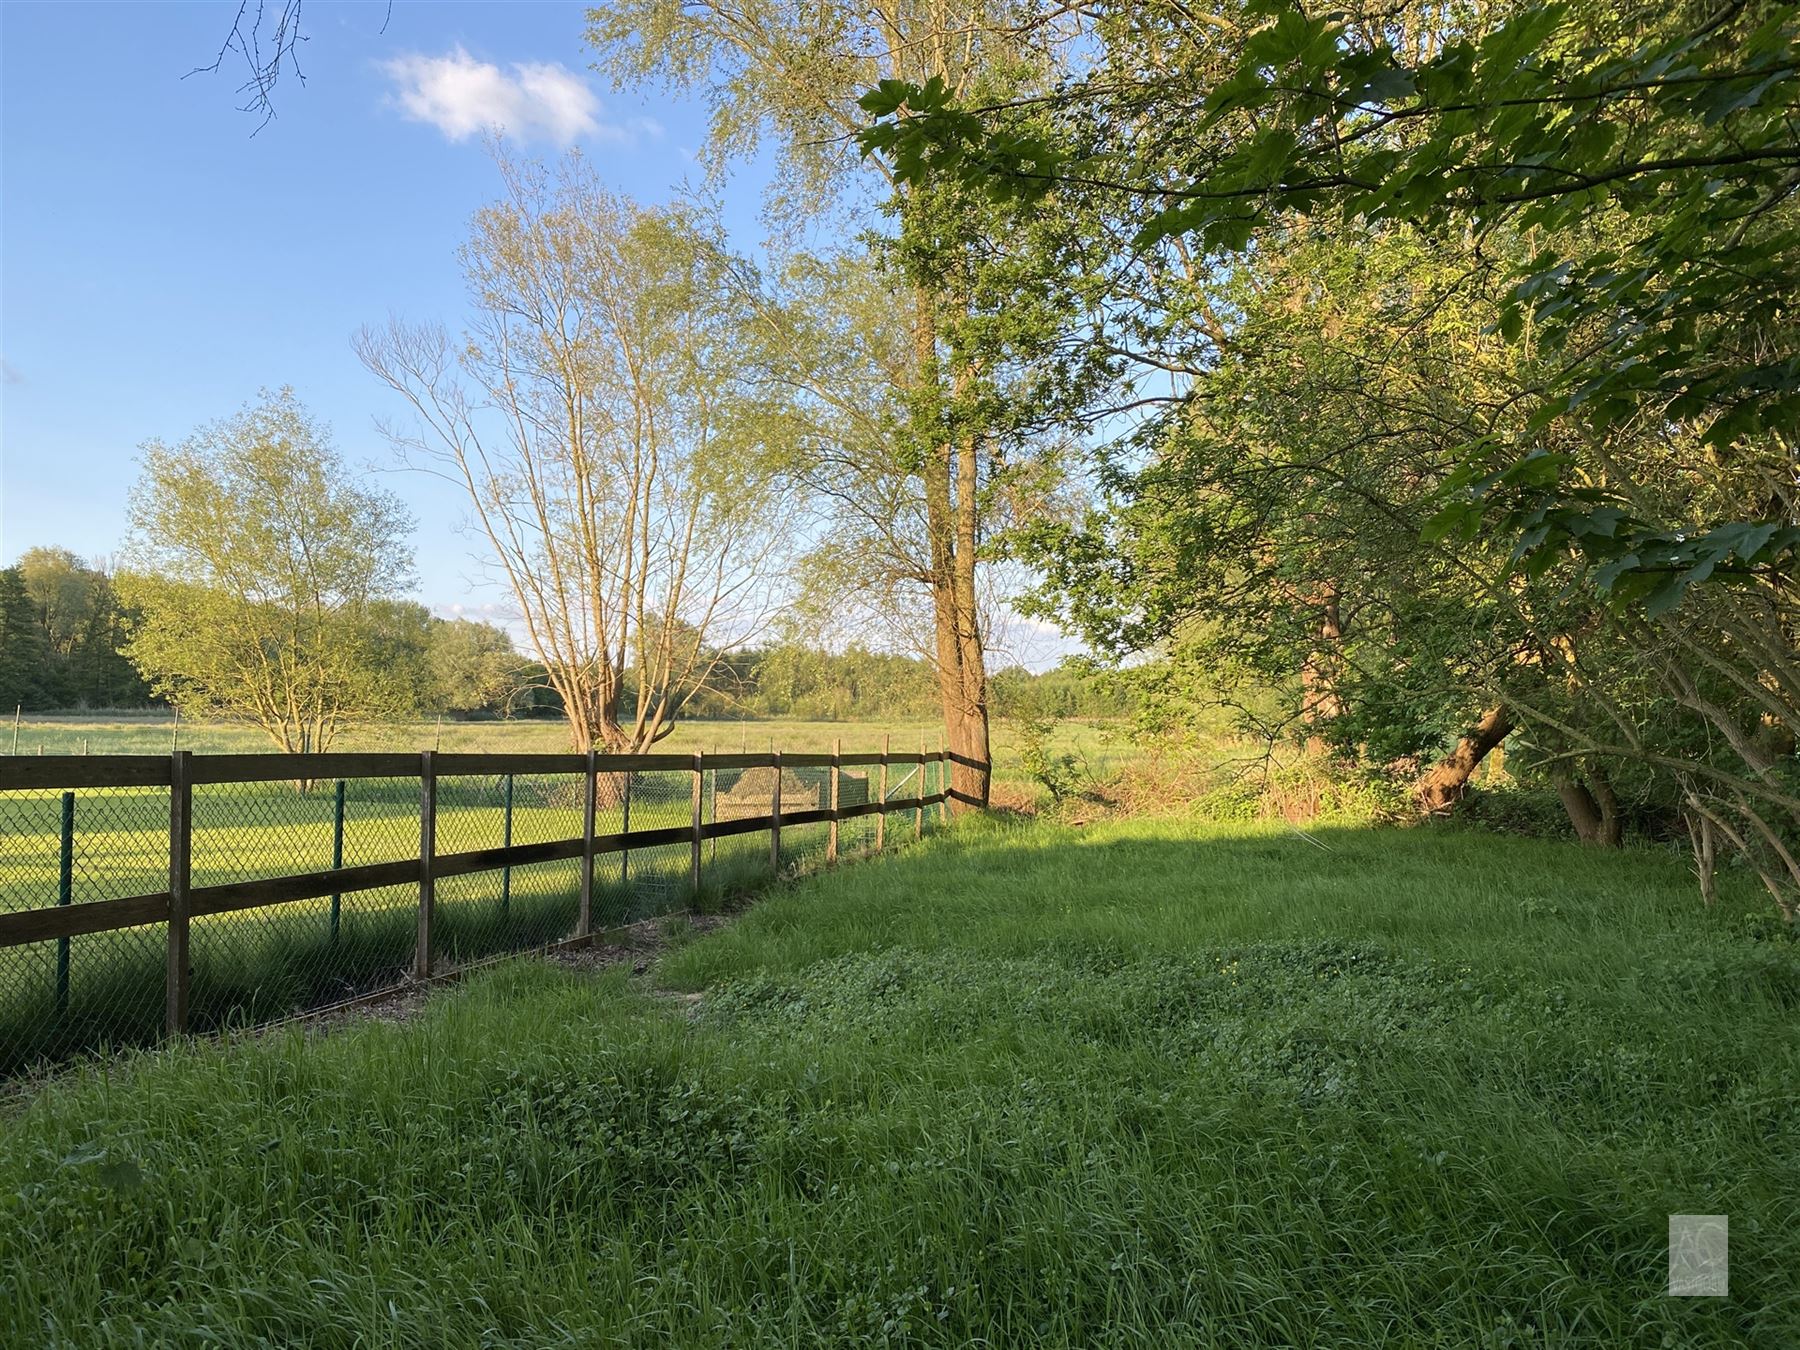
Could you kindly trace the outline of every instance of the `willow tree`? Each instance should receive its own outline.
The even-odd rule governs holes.
[[[250,721],[286,752],[324,752],[347,721],[403,711],[410,694],[378,655],[372,621],[383,602],[411,585],[410,520],[395,497],[359,482],[290,390],[283,390],[231,417],[203,427],[178,445],[149,441],[130,503],[131,532],[118,582],[120,597],[133,611],[127,653],[157,693],[188,714],[221,715]]]
[[[683,210],[645,208],[604,190],[585,161],[573,154],[554,169],[502,160],[505,196],[477,214],[462,257],[472,311],[466,333],[397,321],[361,332],[355,345],[366,366],[403,398],[414,416],[385,430],[407,460],[464,488],[475,527],[511,594],[531,648],[563,704],[576,748],[636,752],[671,732],[682,699],[705,682],[722,653],[756,635],[779,594],[780,554],[788,547],[782,453],[767,434],[734,313],[722,301],[732,263],[715,236]]]
[[[710,153],[715,171],[772,135],[784,152],[773,205],[799,213],[847,205],[873,225],[878,207],[891,227],[874,249],[886,286],[878,323],[866,312],[845,318],[839,336],[866,346],[872,381],[858,390],[787,354],[782,379],[803,394],[816,450],[809,469],[818,498],[838,504],[837,552],[856,566],[829,569],[835,583],[890,596],[889,614],[902,615],[919,600],[931,615],[931,632],[921,648],[935,666],[946,737],[956,760],[951,787],[957,809],[985,806],[990,791],[987,663],[982,564],[997,535],[996,504],[1008,498],[1011,458],[1027,456],[1032,419],[1016,415],[1004,392],[1019,385],[1019,352],[1044,336],[1007,329],[1022,297],[1004,293],[1006,241],[982,229],[980,194],[897,183],[879,161],[862,159],[853,139],[865,120],[857,100],[882,80],[935,81],[965,97],[1003,96],[1029,88],[1053,67],[1065,29],[1017,5],[980,0],[928,7],[891,5],[862,10],[811,0],[765,0],[747,5],[663,0],[614,0],[589,10],[589,36],[602,68],[621,84],[657,80],[681,89],[705,89],[712,111]],[[852,410],[843,395],[853,390],[862,405]]]

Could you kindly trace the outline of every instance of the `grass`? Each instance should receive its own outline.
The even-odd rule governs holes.
[[[1790,1345],[1800,1342],[1796,1228],[1800,959],[1744,887],[1704,912],[1676,860],[1449,831],[1316,830],[1324,849],[1281,829],[1161,820],[1090,828],[962,826],[893,859],[820,877],[767,900],[732,929],[680,945],[643,982],[515,962],[435,999],[416,1023],[358,1025],[323,1038],[300,1029],[93,1066],[48,1087],[0,1128],[0,1333],[18,1344],[443,1345]],[[1730,1214],[1731,1297],[1665,1297],[1668,1214]]]
[[[273,1018],[394,984],[411,964],[416,889],[399,887],[347,896],[336,909],[323,900],[196,921],[193,1027],[205,1030]],[[0,1076],[81,1050],[153,1041],[161,1027],[162,932],[153,926],[124,932],[0,949]],[[286,783],[200,786],[194,795],[193,884],[205,887],[327,869],[334,857],[332,784],[301,793]],[[167,795],[165,789],[80,790],[75,795],[70,900],[77,903],[152,893],[167,885]],[[457,879],[440,888],[445,955],[457,962],[543,945],[574,931],[578,869],[563,862],[513,870],[518,904],[505,903],[497,873]],[[0,793],[0,913],[59,903],[62,793]],[[684,723],[662,748],[826,750],[839,741],[850,751],[879,748],[885,735],[901,751],[920,744],[921,728],[775,720]],[[342,848],[345,866],[410,859],[418,848],[417,782],[405,778],[348,783]],[[566,730],[560,720],[494,723],[399,723],[351,728],[336,748],[397,750],[440,743],[445,750],[566,751]],[[44,716],[19,726],[20,750],[53,754],[164,753],[177,730],[168,715]],[[496,847],[506,839],[501,780],[490,776],[439,779],[438,851]],[[581,790],[576,776],[518,775],[510,839],[516,845],[567,839],[581,833]],[[609,922],[624,922],[686,904],[686,849],[636,850],[634,878],[597,900]],[[633,786],[632,828],[685,825],[690,817],[690,775],[686,771],[641,773]],[[744,887],[763,845],[747,836],[709,848],[705,885],[710,901]],[[180,743],[200,754],[270,749],[261,732],[238,724],[184,724]],[[1056,742],[1098,769],[1110,768],[1125,751],[1112,725],[1068,723]],[[998,770],[1023,794],[1019,756],[1002,725],[995,744]],[[789,853],[823,852],[823,829],[793,830]],[[870,843],[874,824],[866,818],[844,826],[846,850]],[[874,786],[864,770],[846,772],[846,802]],[[890,780],[893,797],[911,795],[918,781],[900,770]],[[602,834],[624,828],[618,808],[608,805],[597,823]],[[820,788],[825,772],[802,769]],[[726,791],[734,774],[714,775]]]
[[[763,751],[827,752],[840,739],[845,753],[878,751],[887,736],[895,753],[939,749],[942,724],[934,719],[896,721],[890,725],[783,719],[683,720],[657,750],[677,753]],[[398,722],[349,726],[331,748],[343,751],[415,751],[436,747],[448,752],[567,753],[569,746],[566,724],[558,718],[496,722]],[[165,754],[171,749],[175,729],[168,713],[35,714],[21,722],[17,741],[20,754]],[[1096,776],[1105,777],[1133,754],[1122,723],[1071,721],[1059,724],[1051,740],[1051,749],[1075,754]],[[197,753],[263,753],[273,749],[267,737],[251,726],[228,723],[183,723],[179,730],[179,745]],[[1012,724],[997,718],[992,729],[996,777],[1001,783],[1024,785]],[[11,748],[12,727],[0,722],[0,748]]]

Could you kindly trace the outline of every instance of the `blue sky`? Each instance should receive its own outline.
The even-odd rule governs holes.
[[[613,187],[652,203],[701,178],[692,156],[704,138],[705,107],[660,93],[616,94],[588,69],[582,4],[350,4],[305,0],[304,85],[284,77],[269,124],[239,111],[242,69],[188,75],[219,51],[237,4],[91,4],[0,0],[0,563],[36,545],[63,545],[90,559],[114,555],[127,529],[126,502],[142,441],[177,440],[272,388],[291,384],[351,462],[375,468],[416,514],[417,597],[439,613],[510,620],[508,596],[484,574],[457,488],[398,468],[374,422],[401,410],[351,353],[351,334],[390,315],[460,324],[465,302],[455,253],[474,211],[499,191],[481,129],[500,120],[514,148],[547,158],[578,144]],[[737,247],[754,252],[762,239],[767,160],[738,169],[719,195]],[[1074,646],[1033,623],[1009,624],[1007,658],[1046,665]]]
[[[350,351],[351,333],[390,314],[457,323],[464,299],[454,254],[473,211],[497,192],[497,177],[478,130],[499,117],[522,149],[545,156],[579,143],[611,184],[643,200],[663,200],[696,171],[688,158],[703,136],[703,109],[659,96],[615,95],[588,69],[580,4],[441,5],[305,3],[304,86],[285,78],[269,125],[238,111],[240,73],[182,75],[212,57],[230,26],[235,4],[40,4],[0,2],[0,357],[0,560],[39,544],[62,544],[88,557],[113,554],[126,528],[125,503],[139,443],[153,437],[175,440],[272,387],[291,383],[351,460],[380,467],[418,515],[419,598],[441,613],[504,604],[470,560],[475,544],[457,532],[463,508],[447,485],[397,471],[373,420],[396,409]],[[751,174],[729,185],[726,217],[744,248],[760,237],[760,183]]]

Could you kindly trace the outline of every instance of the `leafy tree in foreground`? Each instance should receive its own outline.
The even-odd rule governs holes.
[[[1799,29],[1791,6],[1706,2],[1673,6],[1548,7],[1452,15],[1436,8],[1306,12],[1286,2],[1229,7],[1202,33],[1157,5],[1106,29],[1107,59],[1050,102],[1059,137],[1021,135],[1020,109],[960,104],[944,87],[895,82],[872,92],[864,106],[881,120],[863,139],[907,180],[946,175],[1040,210],[1070,194],[1107,200],[1140,255],[1177,250],[1209,267],[1274,247],[1301,225],[1344,238],[1404,225],[1461,248],[1499,287],[1491,328],[1515,351],[1520,382],[1445,462],[1425,540],[1494,557],[1485,592],[1501,604],[1542,580],[1599,602],[1535,633],[1541,689],[1491,666],[1485,676],[1540,741],[1546,765],[1623,758],[1679,784],[1705,876],[1721,840],[1751,858],[1790,917],[1800,888],[1800,781],[1792,749],[1800,712],[1794,426],[1800,421],[1800,335],[1791,301],[1800,279]],[[1142,31],[1156,31],[1188,60],[1138,61]],[[1189,134],[1157,135],[1179,118]]]
[[[413,698],[406,679],[383,662],[372,623],[378,605],[410,587],[413,563],[405,541],[412,525],[396,497],[360,484],[291,391],[284,389],[174,445],[149,441],[130,506],[132,532],[118,589],[136,615],[126,650],[156,691],[187,714],[242,718],[260,727],[285,752],[326,751],[344,722],[405,710]]]
[[[849,204],[870,246],[867,253],[790,270],[783,304],[767,308],[762,342],[810,453],[806,483],[832,513],[833,533],[813,561],[835,595],[867,602],[933,664],[948,744],[957,758],[952,777],[955,810],[983,806],[989,794],[989,572],[1015,480],[1036,460],[1040,401],[1032,392],[1036,350],[1055,335],[1042,321],[1045,289],[1021,287],[1015,270],[1028,230],[998,229],[982,193],[897,180],[879,163],[858,164],[853,139],[863,120],[857,98],[879,79],[929,80],[963,98],[1040,89],[1069,36],[1072,17],[1038,16],[1006,0],[868,11],[812,0],[671,4],[660,0],[609,0],[589,11],[589,37],[603,69],[624,83],[655,79],[706,94],[713,115],[709,152],[715,169],[772,136],[782,149],[774,206],[796,222]]]

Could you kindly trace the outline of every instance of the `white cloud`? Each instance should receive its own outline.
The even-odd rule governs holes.
[[[496,64],[480,61],[459,46],[448,55],[433,57],[418,53],[405,54],[382,63],[395,88],[395,102],[408,118],[436,126],[449,140],[460,141],[494,128],[521,140],[542,139],[565,146],[579,139],[626,141],[641,127],[626,128],[601,121],[601,102],[578,74],[557,63],[514,63],[506,71]]]

